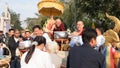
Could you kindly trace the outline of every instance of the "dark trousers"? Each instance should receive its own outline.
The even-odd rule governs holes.
[[[11,60],[10,63],[10,68],[21,68],[20,63],[20,58],[18,57],[13,57],[15,58]]]
[[[120,68],[120,60],[119,58],[118,68]]]

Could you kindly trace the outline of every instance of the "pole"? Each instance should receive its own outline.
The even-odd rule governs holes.
[[[77,18],[76,15],[76,0],[74,0],[74,12],[75,10],[74,15],[74,23],[73,23],[75,30],[76,28],[76,21],[77,23],[76,18]]]

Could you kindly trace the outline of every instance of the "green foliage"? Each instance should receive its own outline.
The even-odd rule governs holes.
[[[17,13],[11,10],[10,12],[11,16],[11,24],[13,29],[17,29],[22,30],[20,18],[20,14]]]
[[[77,14],[77,20],[81,20],[80,19],[84,21],[85,22],[85,25],[88,25],[86,23],[91,23],[92,25],[92,21],[93,23],[94,21],[96,26],[101,26],[106,30],[112,28],[113,28],[114,24],[113,25],[112,21],[107,18],[106,19],[105,13],[107,12],[111,15],[113,15],[119,18],[120,18],[120,9],[119,11],[120,7],[120,4],[119,6],[120,2],[117,0],[75,0],[77,1],[76,4],[77,12],[78,16]],[[89,27],[89,26],[85,26],[88,27]]]
[[[69,2],[64,4],[65,8],[64,12],[60,17],[63,19],[64,23],[68,26],[66,27],[73,31],[75,28],[75,23],[74,18],[75,20],[74,15],[74,0],[72,0]],[[72,27],[72,28],[71,29],[71,27]]]
[[[32,31],[32,27],[36,25],[40,25],[38,26],[43,27],[44,24],[48,17],[43,16],[39,14],[35,13],[35,15],[38,17],[34,18],[28,18],[24,21],[28,24],[27,30],[28,29]]]
[[[95,25],[96,26],[94,27],[101,26],[106,30],[112,28],[113,28],[114,24],[114,23],[105,16],[105,13],[108,12],[108,14],[113,15],[119,18],[120,20],[120,1],[118,0],[69,0],[71,1],[65,0],[58,0],[61,1],[63,4],[64,2],[65,10],[64,8],[64,12],[60,17],[62,18],[64,22],[67,26],[68,29],[69,27],[72,31],[75,30],[76,21],[80,20],[84,22],[85,26],[85,28],[91,28],[92,23],[93,21]],[[37,24],[41,26],[42,27],[45,22],[46,21],[48,17],[43,16],[39,14],[36,14],[37,18],[30,18],[26,19],[27,25],[28,23],[28,28],[31,29],[32,27],[33,26]]]

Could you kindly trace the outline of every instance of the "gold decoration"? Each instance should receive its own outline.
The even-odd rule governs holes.
[[[55,0],[41,0],[44,1],[57,1]]]
[[[64,10],[64,5],[60,2],[55,1],[57,0],[44,0],[38,3],[38,7],[39,13],[40,13],[46,16],[58,16],[62,14]]]
[[[95,25],[93,21],[91,26],[93,30],[94,28],[95,30]]]
[[[110,19],[115,23],[115,25],[113,29],[114,31],[118,33],[120,30],[120,21],[117,17],[109,15],[110,14],[106,13],[106,16]]]
[[[110,43],[114,43],[114,47],[120,48],[119,44],[118,44],[120,41],[119,42],[119,37],[117,33],[111,29],[109,30],[108,30],[103,34],[105,38],[105,42],[106,40],[105,45],[108,46],[112,44]]]
[[[115,25],[113,29],[112,31],[112,29],[108,30],[104,33],[104,36],[106,40],[105,45],[108,46],[112,45],[117,48],[120,48],[119,42],[120,43],[119,37],[117,33],[120,31],[120,21],[117,17],[113,16],[110,15],[106,13],[106,16],[110,19],[115,23]],[[120,56],[119,52],[117,55],[116,53],[114,57],[114,61],[116,68],[118,65],[118,63]]]

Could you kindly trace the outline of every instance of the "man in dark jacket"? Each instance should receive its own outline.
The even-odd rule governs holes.
[[[82,39],[84,44],[81,46],[76,46],[72,48],[71,49],[68,56],[67,64],[67,68],[102,68],[104,64],[104,56],[92,48],[96,45],[96,40],[97,34],[95,30],[91,29],[87,29],[83,32],[82,37]]]
[[[20,68],[19,56],[16,55],[16,49],[18,48],[19,44],[20,31],[19,30],[15,30],[15,32],[14,36],[10,37],[8,42],[8,46],[11,52],[12,58],[11,56],[10,68]]]
[[[118,67],[119,68],[120,68],[120,60],[119,58]]]
[[[3,31],[0,30],[0,39],[2,43],[5,43],[6,39],[4,33],[3,35]]]

